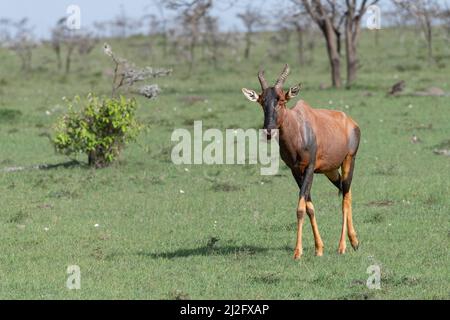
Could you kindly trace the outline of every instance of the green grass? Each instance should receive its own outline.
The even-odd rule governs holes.
[[[139,117],[147,127],[136,143],[128,147],[118,163],[109,168],[95,171],[78,164],[44,170],[0,171],[0,298],[63,299],[204,299],[208,298],[227,299],[450,299],[450,218],[450,158],[433,154],[433,147],[448,141],[450,134],[449,97],[386,97],[387,88],[400,79],[407,80],[407,93],[436,85],[450,93],[450,47],[438,37],[435,46],[438,64],[427,66],[423,45],[409,33],[404,45],[398,45],[397,31],[389,30],[381,32],[380,45],[376,47],[371,34],[363,34],[360,50],[361,65],[358,82],[352,90],[318,90],[320,83],[329,83],[328,67],[321,37],[317,39],[314,62],[302,67],[295,65],[295,42],[284,61],[271,61],[265,56],[266,42],[259,38],[250,61],[235,60],[227,50],[218,70],[201,60],[193,77],[186,77],[186,66],[171,56],[163,59],[159,50],[154,57],[142,55],[135,45],[145,41],[139,38],[111,42],[116,52],[142,65],[173,66],[174,75],[158,81],[164,90],[156,101],[140,100]],[[263,115],[259,107],[247,102],[240,91],[241,87],[259,89],[256,73],[259,65],[264,65],[268,79],[274,79],[286,61],[291,64],[292,72],[287,84],[305,83],[301,97],[313,106],[344,110],[358,122],[363,132],[353,183],[354,222],[361,243],[359,251],[348,250],[347,255],[337,255],[341,220],[340,201],[333,186],[322,176],[315,176],[312,193],[325,249],[324,257],[315,257],[312,233],[307,221],[304,228],[304,255],[300,261],[292,260],[296,231],[297,186],[283,163],[278,176],[260,176],[258,166],[175,166],[170,162],[171,134],[174,128],[192,128],[193,120],[204,120],[204,127],[227,128],[261,128]],[[40,47],[34,58],[35,69],[31,75],[20,75],[18,60],[7,51],[0,49],[0,168],[64,163],[71,160],[54,153],[48,138],[52,125],[65,109],[61,98],[94,91],[98,94],[108,94],[109,83],[104,71],[111,66],[99,46],[89,60],[73,62],[74,72],[65,78],[56,72],[52,51]],[[366,289],[367,269],[372,264],[382,266],[381,290]],[[65,285],[68,265],[79,265],[81,269],[81,290],[68,290]],[[414,145],[409,140],[414,133],[423,141]]]

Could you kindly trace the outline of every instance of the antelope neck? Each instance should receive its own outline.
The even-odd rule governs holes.
[[[280,139],[289,139],[292,141],[302,141],[303,139],[302,134],[302,130],[300,130],[300,127],[303,122],[303,119],[296,119],[297,114],[296,116],[295,112],[285,106],[278,110],[277,116],[279,123]]]

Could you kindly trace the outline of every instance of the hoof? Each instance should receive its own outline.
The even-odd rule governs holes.
[[[343,248],[339,248],[338,250],[338,254],[341,254],[339,255],[345,254],[346,249],[344,246]]]
[[[357,243],[352,243],[352,246],[355,252],[356,251],[359,249],[359,242],[355,242]]]
[[[296,260],[300,259],[301,255],[302,257],[302,253],[301,251],[297,249],[297,250],[294,251],[294,260]]]
[[[316,249],[315,254],[315,256],[319,257],[323,256],[323,249]]]

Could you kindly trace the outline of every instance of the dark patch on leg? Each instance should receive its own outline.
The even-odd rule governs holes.
[[[355,157],[352,157],[349,169],[344,180],[342,180],[342,191],[344,195],[350,190],[354,168],[355,161]]]
[[[355,127],[349,138],[349,146],[350,154],[355,156],[358,150],[360,141],[361,133],[359,127]]]
[[[337,169],[336,171],[327,173],[325,173],[326,177],[328,178],[330,182],[332,182],[334,186],[338,188],[339,192],[339,196],[340,195],[343,193],[343,189],[342,185],[341,176]]]

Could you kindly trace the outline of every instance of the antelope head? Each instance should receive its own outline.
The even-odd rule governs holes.
[[[279,111],[286,108],[286,103],[292,98],[298,95],[300,88],[300,84],[290,88],[287,92],[283,91],[283,86],[290,72],[289,66],[286,64],[283,70],[276,81],[274,86],[269,87],[268,83],[264,77],[264,70],[259,70],[258,77],[260,83],[262,92],[259,95],[256,91],[244,88],[241,90],[247,99],[253,102],[258,102],[262,107],[264,114],[264,122],[263,129],[268,139],[270,139],[272,135],[271,131],[280,127],[280,122],[278,118]]]

